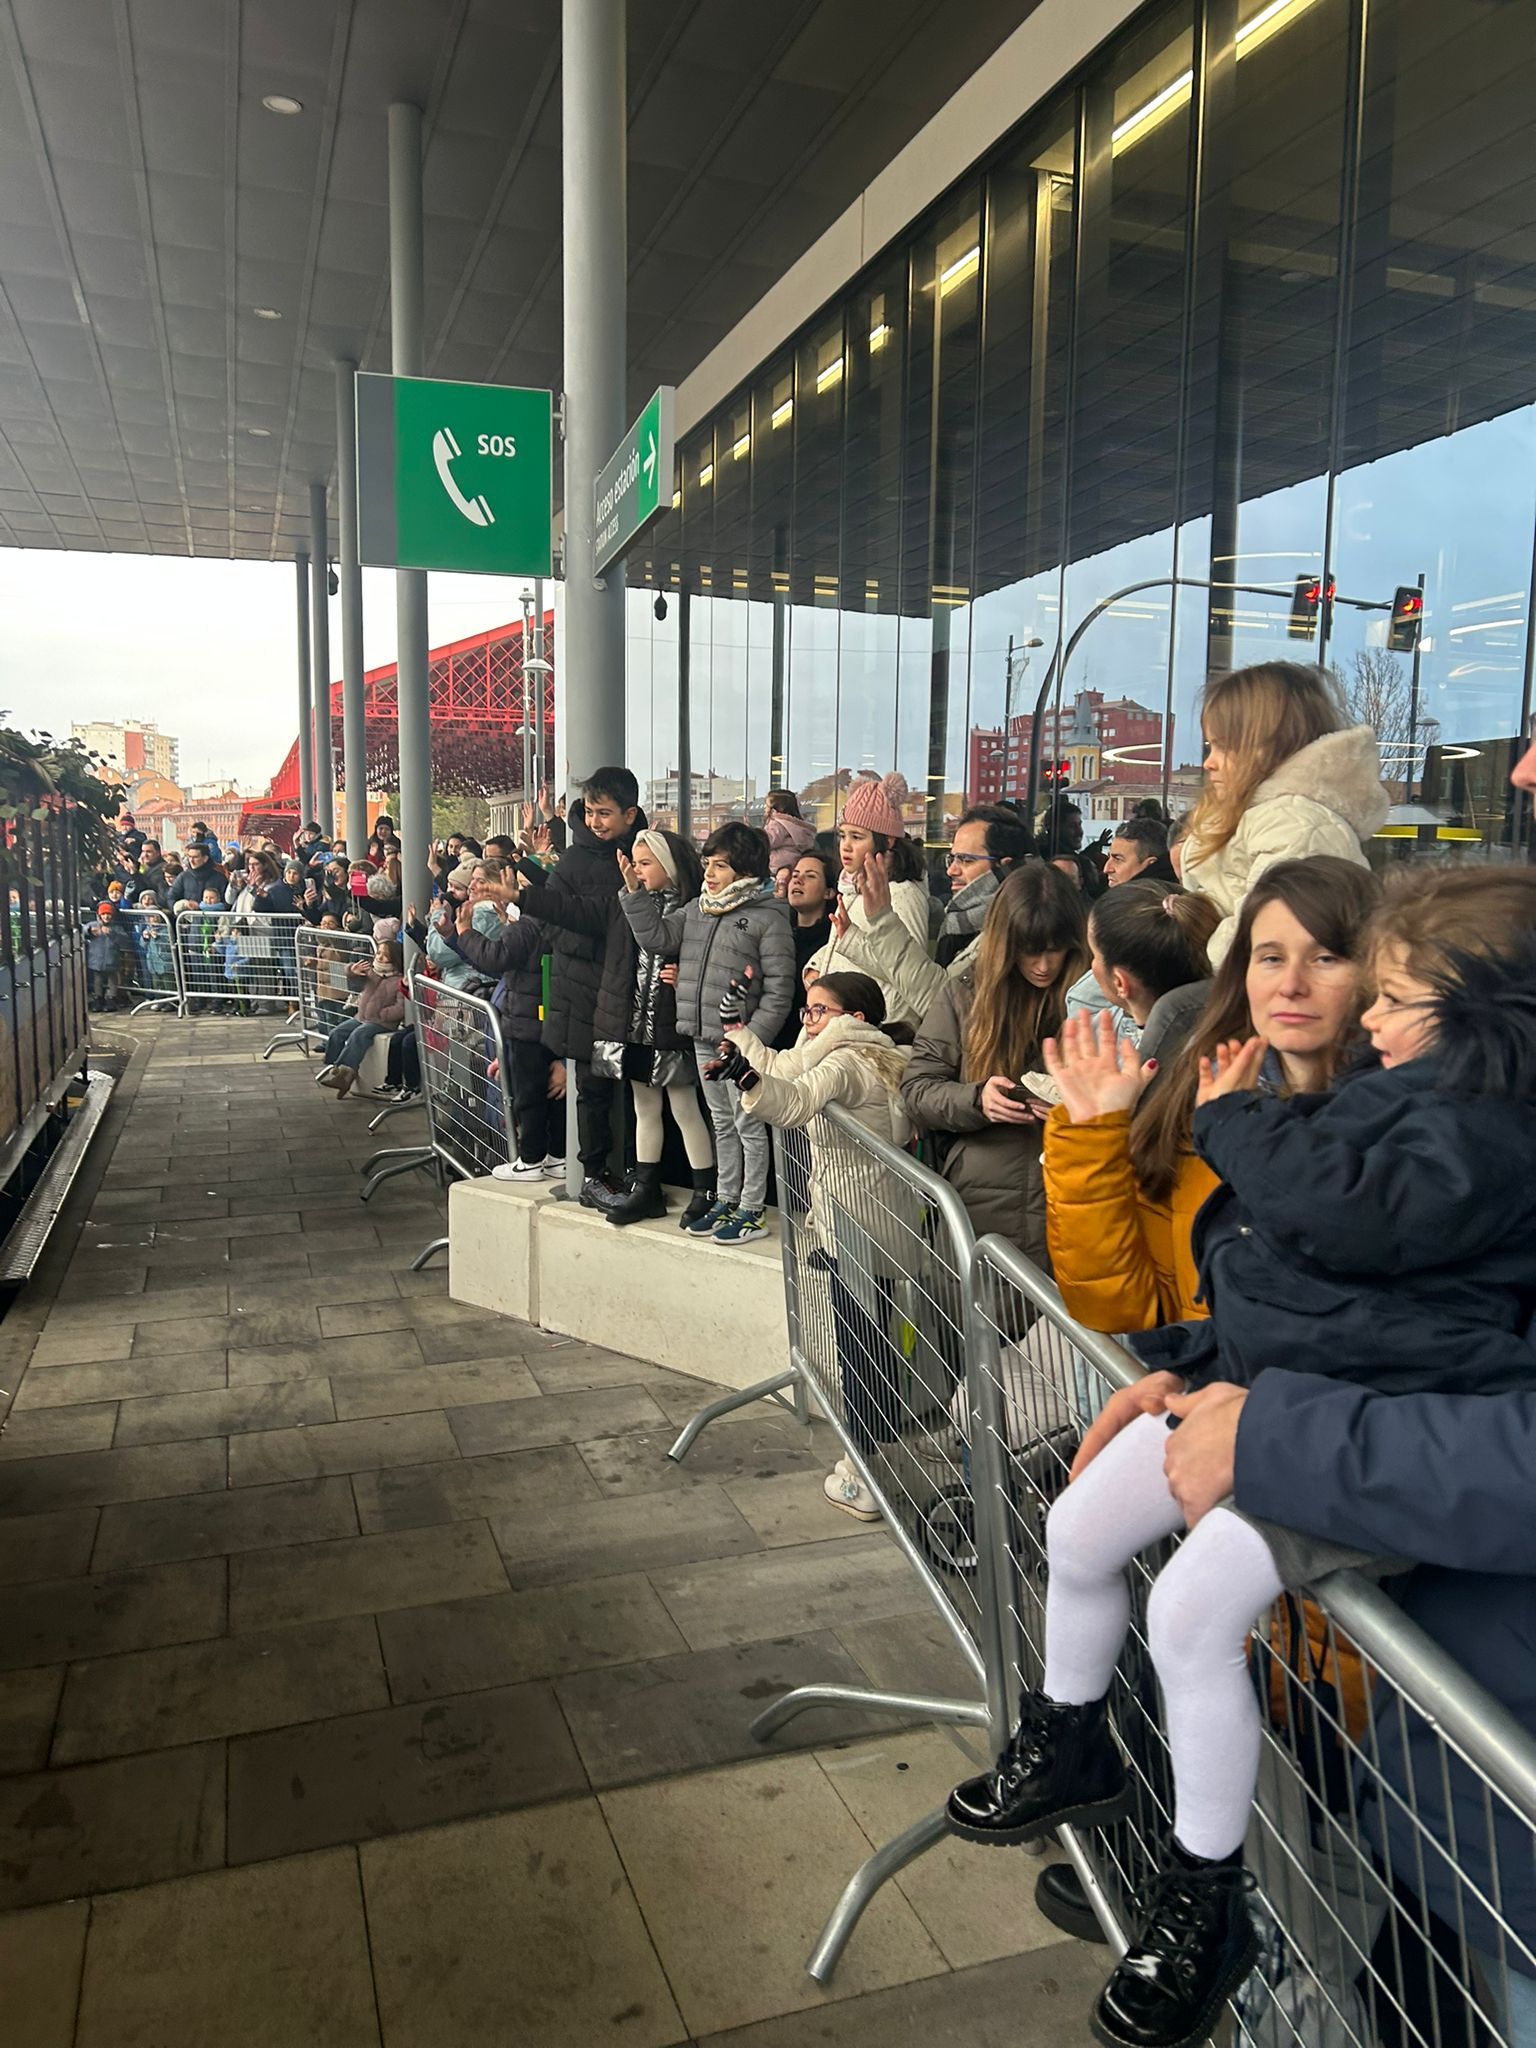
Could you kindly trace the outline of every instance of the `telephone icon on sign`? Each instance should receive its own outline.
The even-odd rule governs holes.
[[[461,455],[461,450],[451,430],[441,429],[434,434],[433,455],[439,477],[446,492],[460,514],[476,526],[484,527],[495,523],[491,508],[483,495],[470,498],[463,493],[452,473],[451,464]]]

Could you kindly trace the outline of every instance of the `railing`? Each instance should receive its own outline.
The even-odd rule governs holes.
[[[493,1166],[511,1161],[515,1145],[510,1076],[499,1016],[489,1001],[415,972],[410,977],[410,1013],[415,1025],[432,1154],[451,1177],[471,1178],[488,1174]],[[412,1263],[414,1271],[449,1243],[445,1237],[434,1240]],[[369,1194],[382,1176],[374,1174],[364,1192]],[[410,1157],[400,1170],[420,1162]]]
[[[93,996],[100,992],[103,979],[108,982],[115,997],[127,997],[133,1013],[181,1007],[181,980],[171,919],[164,909],[116,908],[109,927],[115,934],[115,965],[111,970],[89,969],[88,979]],[[102,941],[90,928],[102,922],[89,904],[82,911],[86,932],[87,960]]]
[[[295,960],[295,935],[304,922],[296,913],[244,912],[196,905],[174,911],[175,952],[181,983],[181,1014],[229,1005],[245,1015],[297,1005],[298,987]]]
[[[292,934],[294,976],[296,983],[297,1013],[273,1037],[262,1053],[264,1061],[282,1046],[298,1046],[307,1051],[324,1045],[331,1031],[347,1019],[359,985],[347,969],[372,961],[376,945],[370,934],[324,930],[302,923]]]
[[[1528,1996],[1536,1967],[1529,1913],[1536,1886],[1536,1740],[1373,1583],[1343,1571],[1280,1603],[1252,1637],[1249,1665],[1265,1722],[1262,1767],[1245,1856],[1256,1881],[1262,1960],[1233,2003],[1232,2038],[1263,2048],[1526,2048],[1531,2038],[1510,2015],[1511,1991]],[[1039,1683],[1044,1657],[1045,1514],[1063,1488],[1081,1433],[1111,1393],[1141,1375],[1124,1347],[1073,1322],[1052,1285],[1001,1238],[976,1243],[947,1184],[835,1108],[780,1143],[791,1354],[787,1373],[697,1415],[673,1448],[682,1457],[708,1418],[797,1381],[821,1408],[985,1687],[986,1703],[927,1702],[934,1717],[972,1723],[997,1747],[1022,1689]],[[1137,1892],[1162,1861],[1171,1821],[1171,1770],[1145,1634],[1146,1595],[1161,1558],[1149,1553],[1133,1569],[1133,1625],[1112,1692],[1112,1716],[1134,1787],[1128,1818],[1110,1828],[1060,1834],[1112,1946],[1131,1938]],[[877,1887],[942,1835],[942,1817],[924,1816],[852,1878],[807,1966],[824,1982]],[[800,1710],[851,1696],[839,1688],[804,1688],[776,1703],[752,1725],[762,1739]],[[861,1704],[918,1711],[904,1695],[857,1695]]]

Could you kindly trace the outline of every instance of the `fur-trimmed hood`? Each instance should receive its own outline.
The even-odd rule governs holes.
[[[1452,970],[1440,985],[1432,1005],[1437,1027],[1437,1042],[1432,1056],[1438,1085],[1447,1093],[1459,1097],[1490,1096],[1536,1102],[1536,933],[1531,934],[1516,962],[1494,961],[1468,951],[1454,954]]]
[[[1371,727],[1361,724],[1323,735],[1286,760],[1256,788],[1250,800],[1250,809],[1277,799],[1298,796],[1324,806],[1342,819],[1362,842],[1372,836],[1386,821],[1390,804],[1383,785],[1378,741]]]
[[[842,1049],[854,1051],[871,1066],[892,1093],[898,1092],[909,1055],[907,1048],[897,1046],[882,1029],[859,1017],[844,1015],[829,1020],[822,1031],[813,1038],[802,1037],[797,1048],[803,1072],[809,1071],[830,1053]]]

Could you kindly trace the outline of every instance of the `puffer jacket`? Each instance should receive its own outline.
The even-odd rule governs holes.
[[[530,913],[559,928],[588,935],[602,944],[599,981],[592,1013],[592,1041],[595,1048],[636,1044],[662,1051],[691,1051],[692,1038],[678,1029],[675,990],[659,981],[660,968],[676,958],[675,952],[653,953],[641,949],[621,908],[622,886],[607,897],[576,898],[551,888],[530,885],[519,899]],[[665,909],[677,908],[674,896],[665,892],[659,900]],[[643,1019],[637,1013],[642,975],[645,982]]]
[[[1362,724],[1322,736],[1282,763],[1254,792],[1230,842],[1206,853],[1196,837],[1188,840],[1183,859],[1183,886],[1211,897],[1224,914],[1206,950],[1213,969],[1219,966],[1230,947],[1243,899],[1268,868],[1285,860],[1329,854],[1368,866],[1361,844],[1384,824],[1390,806],[1382,784],[1378,742],[1370,727]]]
[[[579,814],[569,818],[570,842],[550,874],[529,863],[520,863],[520,871],[534,885],[521,900],[526,909],[550,928],[548,997],[542,1041],[555,1056],[590,1062],[594,1041],[594,1013],[601,985],[611,902],[621,887],[617,861],[618,848],[632,855],[634,834],[647,827],[643,809],[630,832],[618,841],[599,841]]]
[[[375,971],[371,964],[365,977],[348,976],[356,993],[355,1022],[373,1021],[392,1030],[402,1023],[405,1013],[405,992],[398,974],[393,970]]]
[[[968,969],[950,976],[921,1023],[901,1091],[913,1123],[919,1130],[947,1135],[939,1170],[963,1201],[977,1236],[996,1232],[1012,1242],[1039,1268],[1049,1271],[1040,1125],[991,1124],[981,1110],[982,1084],[961,1079],[966,1028],[975,993],[972,972]]]
[[[441,940],[480,975],[497,983],[493,1001],[503,1021],[504,1035],[508,1041],[539,1042],[543,1028],[543,959],[549,948],[549,936],[534,917],[524,913],[504,923],[497,921],[495,931],[440,934]]]
[[[1277,1098],[1256,1093],[1220,1097],[1194,1113],[1194,1146],[1222,1183],[1196,1220],[1191,1244],[1213,1321],[1176,1323],[1136,1338],[1134,1348],[1148,1364],[1177,1371],[1192,1383],[1251,1384],[1272,1366],[1299,1367],[1391,1392],[1496,1393],[1536,1381],[1531,1245],[1536,1229],[1536,1192],[1528,1168],[1536,1149],[1536,1102],[1530,1090],[1468,1095],[1448,1083],[1461,1048],[1451,1047],[1389,1070],[1364,1071],[1344,1080],[1332,1094]]]
[[[1070,1314],[1089,1329],[1115,1334],[1146,1331],[1165,1323],[1205,1317],[1206,1311],[1199,1299],[1199,1271],[1190,1246],[1194,1217],[1217,1186],[1216,1176],[1202,1160],[1190,1153],[1180,1163],[1173,1188],[1164,1200],[1148,1198],[1135,1177],[1128,1150],[1130,1112],[1120,1112],[1075,1125],[1061,1106],[1053,1109],[1044,1127],[1043,1166],[1048,1244],[1053,1274]]]
[[[880,955],[867,944],[869,920],[860,896],[843,890],[840,883],[840,898],[850,920],[850,930],[841,938],[835,932],[807,965],[817,975],[841,971],[862,971],[878,981],[886,998],[888,1021],[918,1025],[927,1005],[909,1003],[904,996],[905,983],[888,982],[880,966]],[[891,909],[881,916],[893,924],[898,947],[904,939],[912,952],[926,967],[932,964],[930,942],[930,895],[924,883],[909,881],[891,883]]]
[[[807,820],[771,810],[766,816],[764,830],[770,846],[770,871],[774,875],[791,870],[800,856],[814,845],[816,831]]]
[[[766,892],[716,916],[705,912],[699,898],[668,913],[654,895],[625,891],[618,900],[637,943],[650,952],[679,959],[676,1010],[678,1030],[697,1043],[718,1045],[721,1030],[719,1006],[733,981],[754,970],[745,1012],[757,1035],[770,1044],[799,998],[789,904]]]

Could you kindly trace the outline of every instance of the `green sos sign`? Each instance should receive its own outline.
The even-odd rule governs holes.
[[[553,403],[550,391],[364,373],[357,377],[359,555],[364,565],[498,575],[545,576],[551,574]]]

